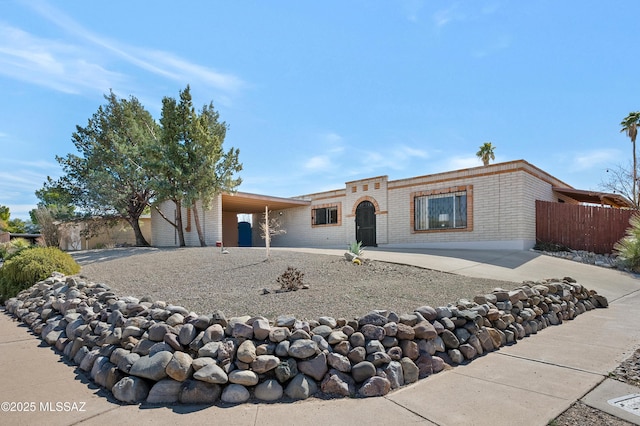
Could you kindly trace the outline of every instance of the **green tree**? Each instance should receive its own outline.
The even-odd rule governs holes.
[[[8,222],[10,217],[10,211],[9,207],[2,205],[0,205],[0,231],[7,231]]]
[[[491,142],[485,142],[480,148],[476,155],[480,159],[482,160],[484,166],[488,166],[490,161],[491,160],[495,160],[494,152],[495,148]]]
[[[66,188],[62,187],[59,182],[54,181],[51,177],[47,177],[47,180],[41,189],[35,191],[35,195],[39,199],[38,208],[30,211],[30,216],[33,223],[38,225],[38,219],[36,214],[38,209],[46,208],[54,220],[65,221],[72,219],[76,216],[73,196],[68,192]]]
[[[19,234],[26,233],[26,229],[27,223],[21,219],[17,218],[13,219],[12,219],[7,222],[7,227],[8,232],[13,233],[17,233]]]
[[[182,206],[190,206],[194,215],[194,219],[201,247],[206,245],[205,238],[201,228],[197,205],[200,200],[204,209],[208,209],[213,199],[220,193],[234,191],[242,180],[235,175],[243,168],[238,160],[239,150],[232,148],[224,153],[223,146],[228,124],[219,121],[219,114],[211,103],[205,106],[198,112],[194,109],[189,85],[180,94],[179,102],[169,96],[163,99],[162,116],[160,122],[162,129],[157,147],[149,154],[149,158],[153,159],[152,166],[155,175],[154,186],[158,201],[171,200],[176,206],[176,219],[172,221],[158,209],[165,219],[177,229],[180,246],[184,246],[185,242],[183,229]]]
[[[87,215],[108,218],[118,218],[126,220],[134,230],[137,246],[148,246],[139,226],[139,218],[154,195],[150,185],[150,177],[145,167],[145,155],[154,141],[154,134],[157,130],[157,124],[137,99],[133,96],[128,99],[119,99],[111,92],[104,98],[108,101],[104,106],[100,106],[90,119],[86,127],[76,126],[76,131],[72,136],[72,140],[80,155],[69,154],[65,157],[56,157],[65,174],[47,189],[59,188],[64,194],[59,195],[64,198],[68,193],[74,204]]]
[[[10,217],[10,207],[2,205],[0,208],[0,231],[12,233],[26,233],[27,226],[26,222],[18,218],[12,219]]]
[[[633,164],[632,175],[633,173],[632,197],[633,205],[638,206],[638,186],[637,167],[636,144],[636,139],[638,132],[638,126],[640,123],[640,111],[635,112],[631,112],[621,121],[620,126],[622,127],[620,131],[625,133],[630,139],[632,143],[632,152]]]

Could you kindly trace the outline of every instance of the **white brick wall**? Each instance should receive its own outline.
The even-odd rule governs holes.
[[[204,235],[206,244],[210,246],[214,246],[216,242],[222,240],[222,209],[221,196],[217,196],[207,210],[203,209],[202,205],[199,201],[197,204],[201,227]],[[152,236],[155,246],[162,247],[170,247],[179,245],[178,237],[175,228],[171,225],[154,209],[152,209],[151,219],[152,225]],[[199,246],[200,244],[192,211],[183,206],[182,211],[182,217],[184,230],[185,244],[188,246]],[[174,220],[176,209],[175,203],[171,201],[165,201],[158,206],[170,220]],[[187,211],[191,214],[190,227]]]
[[[355,211],[359,203],[365,200],[372,201],[376,210],[376,241],[378,245],[397,246],[467,248],[503,248],[526,249],[532,247],[535,242],[535,200],[555,201],[559,198],[574,202],[566,197],[560,197],[551,190],[553,186],[565,187],[569,186],[525,161],[520,160],[511,162],[393,181],[384,176],[348,182],[343,189],[307,195],[302,198],[312,201],[310,206],[292,208],[273,212],[288,233],[272,237],[272,246],[345,247],[356,240]],[[414,232],[412,224],[412,194],[437,190],[459,190],[459,186],[467,188],[468,218],[468,229],[424,232]],[[212,208],[205,213],[202,221],[207,237],[207,244],[212,245],[222,237],[222,202],[219,196]],[[159,246],[177,245],[174,229],[156,214],[152,214],[153,240]],[[330,205],[340,206],[340,224],[334,225],[312,226],[312,209]],[[254,214],[253,219],[253,246],[265,246],[260,236],[259,224],[262,219],[262,214]],[[198,245],[197,233],[192,222],[192,231],[185,235],[187,245]],[[172,219],[175,209],[172,202],[162,203],[162,207]]]

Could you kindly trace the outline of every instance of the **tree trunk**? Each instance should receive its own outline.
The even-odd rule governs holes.
[[[172,200],[176,204],[176,209],[175,222],[170,220],[160,208],[156,204],[154,207],[160,216],[168,223],[173,226],[178,234],[179,239],[181,248],[185,246],[184,236],[182,228],[181,201]]]
[[[179,247],[185,247],[186,245],[184,235],[182,216],[181,207],[181,200],[173,200],[176,206],[176,229],[178,233]]]
[[[206,247],[206,242],[201,228],[199,216],[196,204],[196,201],[192,201],[192,209],[194,217],[194,221],[195,223],[198,236],[201,247]]]
[[[134,232],[136,240],[136,246],[141,247],[149,247],[150,245],[145,238],[140,227],[139,222],[139,216],[137,217],[133,217],[127,218],[128,223],[130,224]]]
[[[635,208],[638,209],[638,190],[639,186],[637,174],[637,167],[636,144],[635,137],[633,140],[632,138],[633,152],[633,203]]]

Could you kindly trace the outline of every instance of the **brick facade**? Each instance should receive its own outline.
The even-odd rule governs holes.
[[[376,244],[390,247],[479,248],[528,249],[535,244],[535,200],[577,203],[572,199],[554,193],[553,186],[570,188],[570,186],[523,160],[391,181],[386,176],[382,176],[347,182],[343,189],[311,194],[296,198],[310,201],[310,205],[273,211],[287,233],[272,237],[272,246],[345,247],[356,240],[356,208],[364,201],[370,201],[375,209]],[[461,192],[466,193],[466,227],[460,228],[417,230],[414,221],[415,197]],[[212,245],[222,237],[222,202],[220,196],[209,211],[199,209],[208,244]],[[174,229],[166,224],[160,216],[152,213],[153,239],[156,246],[175,246],[177,242]],[[313,225],[314,209],[336,207],[338,211],[338,223]],[[253,245],[263,246],[258,224],[262,219],[262,214],[253,214]],[[198,245],[197,233],[193,225],[191,231],[185,233],[186,245]],[[176,208],[172,202],[165,202],[160,206],[172,218]],[[182,209],[186,219],[187,209]]]

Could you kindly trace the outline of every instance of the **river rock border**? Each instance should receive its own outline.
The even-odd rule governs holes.
[[[591,309],[608,306],[607,299],[568,278],[525,283],[513,290],[496,289],[490,293],[442,307],[423,306],[406,315],[380,309],[353,320],[324,317],[308,321],[285,315],[271,321],[262,317],[236,317],[227,319],[220,310],[210,315],[200,315],[164,302],[117,296],[108,286],[55,274],[5,302],[6,310],[29,326],[32,331],[89,375],[94,382],[110,391],[122,403],[183,404],[239,404],[254,398],[258,401],[301,400],[317,394],[335,397],[368,397],[385,395],[390,391],[518,341],[551,325],[558,325]]]

